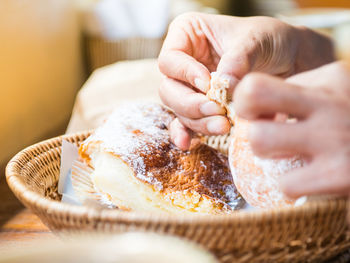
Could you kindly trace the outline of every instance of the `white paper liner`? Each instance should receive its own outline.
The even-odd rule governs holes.
[[[91,175],[93,172],[93,168],[89,167],[84,163],[78,160],[73,162],[72,171],[72,184],[75,191],[77,197],[83,204],[97,206],[101,206],[104,208],[116,208],[116,206],[109,200],[108,196],[102,193],[97,192],[91,179]]]
[[[61,202],[77,205],[81,205],[81,203],[77,197],[73,188],[71,178],[71,170],[73,162],[78,159],[78,149],[75,145],[70,143],[65,140],[62,140],[61,162],[60,167],[60,174],[58,184],[58,193],[62,195]]]
[[[78,160],[79,157],[78,152],[78,148],[74,144],[70,143],[65,140],[62,140],[61,162],[60,169],[60,175],[58,183],[58,192],[62,195],[61,202],[69,204],[78,205],[82,205],[91,206],[97,208],[115,208],[115,206],[109,201],[107,197],[103,195],[96,192],[94,188],[93,184],[90,178],[90,174],[94,170]]]

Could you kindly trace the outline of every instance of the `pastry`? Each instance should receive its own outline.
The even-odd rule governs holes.
[[[247,121],[236,117],[235,122],[234,134],[231,140],[229,150],[229,159],[231,170],[235,184],[238,190],[249,204],[254,207],[263,208],[284,207],[282,206],[294,205],[296,201],[285,196],[279,186],[279,178],[293,169],[301,167],[303,163],[301,159],[297,157],[286,159],[280,159],[276,160],[270,159],[263,159],[255,156],[250,146],[248,139],[248,131],[250,123]]]
[[[231,139],[229,149],[229,162],[234,182],[238,190],[243,197],[251,206],[261,208],[267,208],[280,207],[288,205],[294,205],[296,200],[291,199],[285,196],[279,186],[279,178],[288,172],[303,165],[303,161],[297,157],[286,159],[275,160],[269,159],[262,159],[254,155],[248,140],[248,136],[249,122],[245,120],[241,119],[234,115],[233,103],[227,94],[229,81],[219,77],[216,73],[212,74],[211,86],[207,94],[208,98],[216,102],[227,110],[227,115],[234,127],[231,131]]]
[[[83,161],[93,168],[91,178],[97,192],[104,194],[114,204],[119,208],[124,210],[145,211],[162,211],[170,213],[183,213],[190,212],[208,214],[217,214],[228,213],[240,207],[243,202],[234,185],[228,164],[227,157],[200,141],[192,144],[189,151],[182,151],[170,142],[168,127],[170,123],[174,118],[173,114],[162,106],[157,104],[143,103],[136,103],[123,106],[113,112],[104,125],[99,128],[80,146],[79,153]]]
[[[234,117],[235,117],[233,104],[232,100],[232,96],[230,96],[229,91],[229,80],[225,78],[220,77],[216,72],[212,72],[211,75],[210,89],[207,92],[207,97],[218,104],[226,110],[226,114],[232,125],[233,123],[234,125]]]

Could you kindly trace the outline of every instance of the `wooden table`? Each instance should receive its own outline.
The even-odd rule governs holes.
[[[43,239],[53,239],[51,240],[58,239],[50,231],[40,220],[40,219],[29,210],[23,207],[23,206],[12,193],[8,187],[5,178],[1,174],[0,179],[0,198],[1,202],[0,207],[0,256],[2,251],[12,248],[15,249],[21,249],[35,241]]]

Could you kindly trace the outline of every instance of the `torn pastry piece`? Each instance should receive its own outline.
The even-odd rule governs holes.
[[[297,157],[286,159],[275,160],[269,159],[262,159],[254,155],[249,142],[248,138],[249,122],[245,120],[241,119],[234,115],[233,103],[227,93],[229,81],[219,77],[217,73],[212,73],[211,86],[207,94],[208,98],[218,103],[227,110],[227,115],[233,125],[234,122],[234,128],[231,132],[231,139],[229,149],[229,162],[234,182],[238,190],[246,201],[246,202],[255,207],[262,208],[267,208],[280,207],[290,205],[294,205],[296,201],[285,196],[279,186],[279,178],[285,174],[296,168],[302,167],[303,161]]]
[[[297,157],[286,159],[272,160],[274,159],[263,159],[255,156],[250,146],[249,139],[248,141],[249,122],[240,118],[236,118],[235,123],[234,135],[232,137],[229,149],[229,160],[231,169],[235,184],[238,190],[249,204],[255,207],[262,208],[266,208],[281,207],[295,204],[296,200],[295,199],[291,199],[284,195],[279,185],[279,178],[294,169],[302,167],[303,161]]]
[[[232,96],[229,92],[229,86],[230,82],[228,78],[222,77],[216,72],[212,72],[211,75],[210,88],[206,94],[209,99],[215,102],[225,109],[226,110],[226,114],[230,121],[233,126],[234,123],[234,109],[232,100]]]
[[[182,151],[170,142],[168,127],[170,123],[174,118],[173,114],[159,104],[138,103],[126,105],[114,111],[107,121],[90,136],[81,146],[79,152],[82,159],[93,168],[91,178],[96,191],[107,196],[109,200],[119,208],[124,210],[145,211],[162,211],[172,213],[181,213],[190,212],[208,214],[215,214],[228,213],[238,208],[243,204],[243,200],[235,188],[228,164],[227,158],[216,150],[203,143],[199,142],[192,145],[190,151]]]

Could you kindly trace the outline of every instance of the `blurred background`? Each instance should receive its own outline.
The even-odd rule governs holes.
[[[218,13],[241,16],[256,15],[276,16],[290,23],[306,25],[331,35],[333,28],[349,17],[350,0],[196,0],[23,0],[0,0],[0,87],[1,91],[0,116],[0,167],[3,174],[5,164],[14,154],[25,147],[46,138],[64,133],[71,115],[75,97],[84,82],[95,69],[118,61],[157,57],[169,23],[175,16],[188,11],[197,11],[211,13]]]

